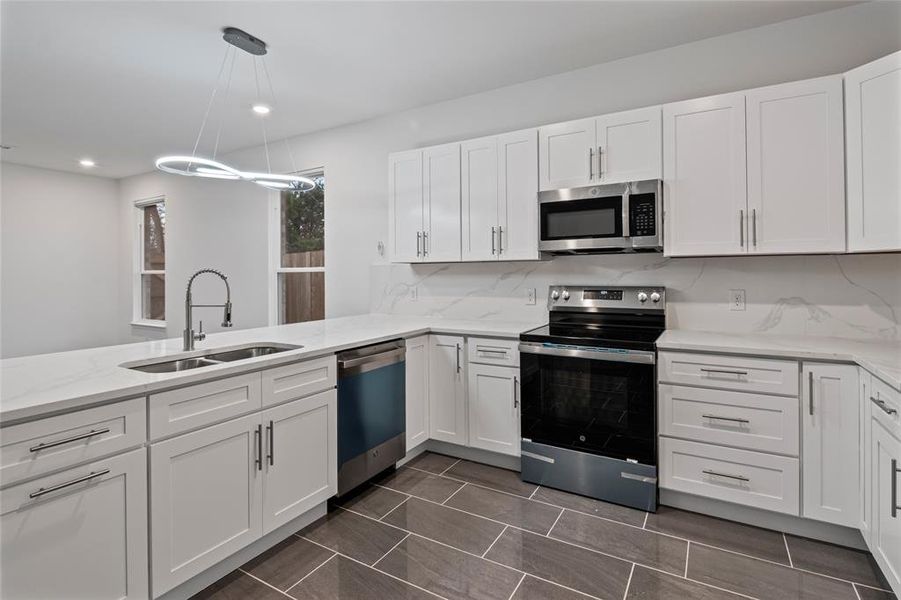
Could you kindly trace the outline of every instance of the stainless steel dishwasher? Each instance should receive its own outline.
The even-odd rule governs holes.
[[[338,354],[338,495],[342,496],[380,472],[392,466],[406,454],[405,430],[405,344],[402,339],[344,351]]]

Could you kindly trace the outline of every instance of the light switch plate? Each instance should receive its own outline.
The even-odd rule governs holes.
[[[536,295],[536,288],[527,288],[526,293],[526,305],[535,305],[537,296]]]
[[[729,298],[730,310],[735,311],[742,311],[746,310],[746,298],[744,289],[731,289]]]

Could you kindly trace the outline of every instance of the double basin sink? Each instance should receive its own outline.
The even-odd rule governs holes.
[[[184,371],[265,356],[302,348],[304,346],[298,345],[271,343],[264,344],[250,344],[239,346],[211,349],[202,351],[188,352],[163,359],[152,359],[123,363],[121,367],[149,373],[166,373]]]

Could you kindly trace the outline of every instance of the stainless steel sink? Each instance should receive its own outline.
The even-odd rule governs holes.
[[[122,363],[120,367],[151,373],[164,373],[184,371],[270,355],[304,347],[297,345],[274,343],[257,343],[204,350],[173,355],[164,359],[152,359]]]

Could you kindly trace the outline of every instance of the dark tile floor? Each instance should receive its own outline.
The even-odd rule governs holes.
[[[896,600],[868,553],[665,507],[653,515],[521,482],[517,473],[427,452],[330,510],[329,514],[198,594],[193,600],[281,599],[326,600],[457,599],[516,600],[684,600],[776,600]]]

